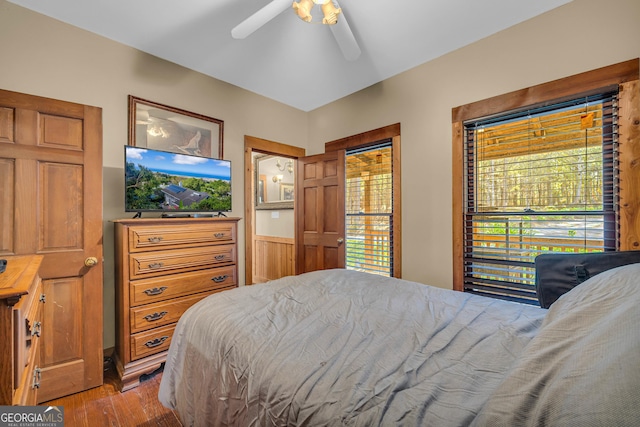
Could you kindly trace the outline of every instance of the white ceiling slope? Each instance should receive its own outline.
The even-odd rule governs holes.
[[[270,0],[8,0],[16,4],[237,86],[304,111],[310,111],[409,69],[557,7],[572,0],[415,0],[411,2],[387,0],[338,0],[362,52],[355,61],[346,61],[330,29],[325,25],[302,22],[290,7],[245,39],[232,39],[231,30],[246,18],[268,4]]]

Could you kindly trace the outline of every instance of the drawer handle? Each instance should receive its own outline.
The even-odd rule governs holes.
[[[148,265],[149,268],[154,269],[160,268],[163,267],[163,263],[161,262],[155,262],[157,263],[152,263]]]
[[[162,312],[158,312],[144,316],[143,318],[149,322],[152,322],[157,321],[163,318],[167,313],[168,312],[164,311]]]
[[[216,233],[214,233],[214,237],[218,238],[219,239],[224,237],[225,235],[224,233],[220,232]]]
[[[37,321],[32,325],[31,332],[31,336],[40,337],[41,335],[41,322]]]
[[[223,254],[219,254],[214,257],[215,260],[220,261],[224,260],[225,259],[225,255]]]
[[[46,301],[46,296],[43,292],[40,296],[39,301],[43,303],[47,302]]]
[[[167,336],[163,336],[159,338],[155,338],[154,340],[147,341],[145,344],[145,346],[149,348],[153,348],[158,346],[164,343],[169,337]]]
[[[163,287],[158,288],[158,287],[150,289],[147,289],[143,291],[147,296],[154,296],[162,294],[162,293],[168,288],[163,286]]]
[[[148,240],[151,243],[160,243],[163,239],[164,238],[159,236],[155,236],[153,237],[149,237]]]
[[[37,365],[34,369],[33,374],[32,385],[32,389],[38,388],[40,387],[41,375],[41,370]]]
[[[210,280],[212,280],[217,283],[220,283],[225,281],[229,276],[227,275],[221,275],[219,276],[214,277]]]

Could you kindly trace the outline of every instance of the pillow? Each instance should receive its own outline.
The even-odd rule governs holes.
[[[551,253],[539,255],[535,260],[536,279],[535,283],[538,299],[541,307],[548,308],[562,295],[589,278],[609,269],[634,263],[640,263],[640,251],[618,251],[613,252],[578,254],[555,254]]]
[[[538,333],[523,350],[522,357],[512,367],[503,381],[489,398],[474,421],[474,425],[513,426],[636,426],[640,417],[640,310],[640,263],[612,269],[594,276],[561,297],[551,306]]]

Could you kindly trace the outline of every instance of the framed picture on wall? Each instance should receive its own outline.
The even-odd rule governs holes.
[[[293,201],[294,199],[294,184],[290,183],[280,183],[280,199],[283,201]]]
[[[146,100],[129,95],[129,138],[128,145],[172,152],[179,154],[187,154],[219,159],[223,159],[223,128],[224,122],[221,120]]]

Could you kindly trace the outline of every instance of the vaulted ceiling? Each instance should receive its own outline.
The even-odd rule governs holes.
[[[244,20],[269,4],[271,0],[9,0],[16,4],[272,99],[304,111],[312,110],[569,2],[570,0],[418,0],[410,2],[378,0],[336,0],[342,10],[342,17],[352,31],[361,53],[356,60],[346,60],[328,25],[304,22],[288,7],[245,39],[233,39],[231,30]]]

